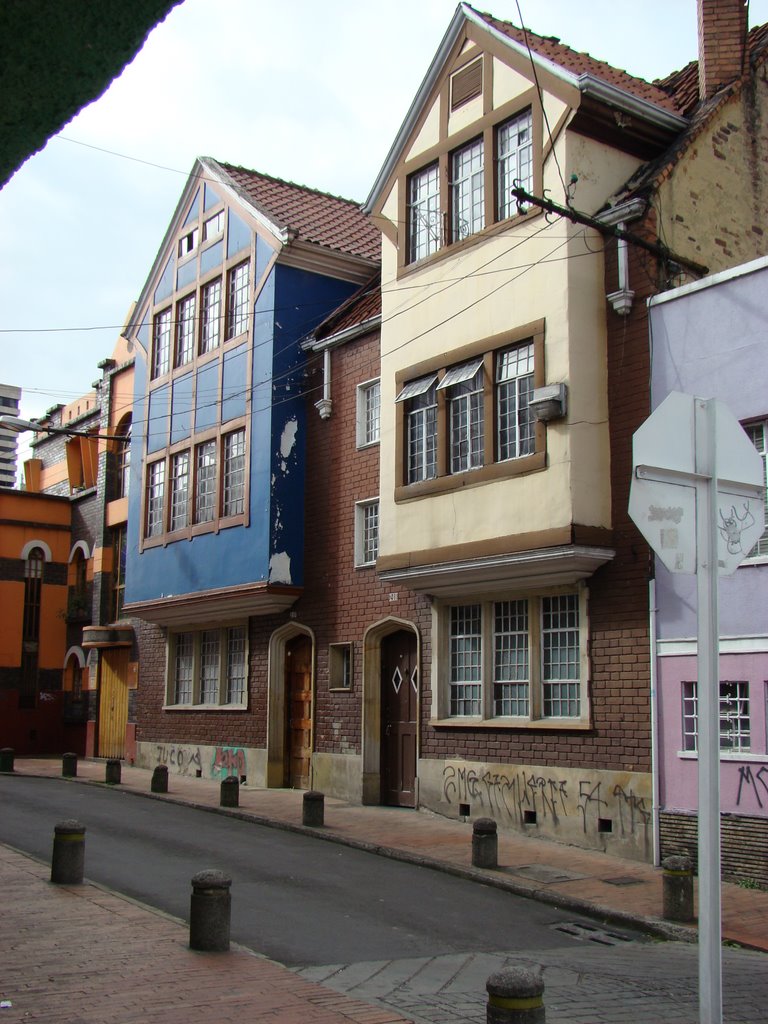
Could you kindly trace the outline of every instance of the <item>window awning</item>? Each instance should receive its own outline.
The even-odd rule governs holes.
[[[447,371],[441,382],[438,385],[438,390],[442,389],[471,380],[475,375],[483,364],[483,358],[479,357],[469,362],[455,367]]]
[[[437,374],[431,374],[407,383],[396,397],[395,402],[398,403],[420,396],[428,392],[437,380]]]

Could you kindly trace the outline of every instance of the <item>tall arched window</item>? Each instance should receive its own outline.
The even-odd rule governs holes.
[[[116,489],[118,498],[127,497],[129,492],[131,445],[131,431],[132,425],[131,416],[127,415],[118,425],[117,434],[124,439],[116,443],[117,480]]]
[[[21,679],[19,698],[19,708],[34,708],[38,690],[38,664],[41,596],[45,555],[41,547],[34,547],[29,552],[26,559],[24,572],[25,582],[22,634]]]

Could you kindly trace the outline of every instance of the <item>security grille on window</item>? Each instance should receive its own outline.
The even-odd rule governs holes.
[[[227,325],[227,339],[233,338],[247,330],[249,325],[248,307],[249,303],[249,264],[246,262],[235,267],[229,274],[229,285]]]
[[[187,526],[189,522],[189,451],[176,454],[172,459],[171,466],[171,498],[170,527],[171,531],[179,530]]]
[[[530,454],[535,450],[535,420],[530,407],[534,384],[534,353],[532,344],[526,344],[497,353],[497,405],[498,457],[500,461]]]
[[[585,698],[583,616],[580,606],[584,599],[578,594],[564,594],[535,598],[518,598],[450,607],[441,618],[441,628],[448,631],[449,678],[446,710],[449,717],[475,717],[483,719],[512,718],[524,723],[544,719],[584,720]]]
[[[241,429],[225,436],[224,441],[224,468],[222,513],[224,517],[244,514],[245,468],[245,430]]]
[[[161,460],[149,465],[147,475],[146,508],[146,537],[153,537],[163,534],[164,524],[163,520],[165,479],[165,462]]]
[[[478,139],[454,153],[451,160],[452,226],[452,239],[458,241],[484,228],[484,188],[483,139]]]
[[[216,441],[210,441],[198,446],[196,452],[195,508],[194,523],[203,523],[212,521],[215,515],[216,463]]]
[[[178,705],[213,707],[235,705],[244,706],[247,698],[247,647],[245,626],[239,625],[170,634],[168,703]]]
[[[215,280],[202,288],[202,306],[200,348],[200,354],[204,355],[218,348],[220,340],[221,292],[221,280]]]
[[[177,323],[176,327],[177,337],[175,365],[180,366],[184,365],[192,360],[194,353],[194,337],[196,301],[196,295],[191,295],[182,300],[177,306]]]
[[[409,258],[411,262],[419,260],[437,251],[441,241],[442,233],[440,229],[441,221],[438,165],[434,164],[411,176],[409,180],[408,197]]]
[[[499,220],[514,216],[519,213],[517,201],[512,194],[513,187],[519,187],[530,193],[532,189],[533,156],[531,111],[529,110],[518,115],[499,127],[497,135],[498,185],[498,210],[497,215]]]
[[[411,483],[436,477],[437,427],[437,399],[436,394],[437,374],[432,374],[406,384],[396,398],[396,403],[405,403],[407,422],[407,482]]]
[[[380,435],[380,380],[373,380],[357,386],[357,446],[362,447],[378,442]]]
[[[450,472],[455,473],[482,466],[484,457],[483,359],[479,358],[448,370],[438,385],[438,390],[446,390],[449,412]]]
[[[747,681],[719,681],[719,721],[720,751],[745,752],[750,750],[751,739],[750,732],[749,685]],[[682,704],[683,750],[687,752],[696,752],[698,748],[698,697],[696,681],[683,681],[682,686]]]
[[[171,338],[171,308],[156,315],[154,319],[153,344],[152,377],[155,378],[169,372],[170,366]]]
[[[764,484],[768,484],[768,476],[765,471],[768,458],[768,422],[764,421],[760,423],[747,425],[744,429],[762,458],[763,468]],[[761,537],[750,553],[750,557],[768,556],[768,487],[766,487],[765,499],[766,513],[766,527]]]

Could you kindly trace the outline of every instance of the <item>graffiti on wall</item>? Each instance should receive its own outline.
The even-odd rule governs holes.
[[[606,831],[604,823],[610,819],[611,829],[623,837],[641,835],[645,838],[651,825],[651,812],[644,797],[618,784],[611,787],[604,781],[593,777],[580,779],[576,788],[557,775],[545,775],[525,769],[513,769],[503,772],[447,765],[443,771],[443,798],[450,804],[470,803],[474,815],[480,811],[502,821],[523,824],[534,822],[556,826],[565,818],[579,818],[583,833]]]
[[[739,766],[738,777],[738,789],[736,797],[736,805],[741,808],[742,798],[749,798],[750,803],[755,800],[759,809],[763,809],[768,802],[768,765],[751,765],[747,764]]]
[[[165,765],[176,773],[184,775],[195,774],[202,768],[201,754],[198,746],[182,745],[172,745],[156,744],[156,765]]]
[[[247,776],[246,757],[243,747],[218,746],[215,750],[210,773],[214,776],[234,776],[241,778]]]

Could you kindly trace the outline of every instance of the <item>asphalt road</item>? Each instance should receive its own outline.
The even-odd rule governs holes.
[[[561,931],[557,926],[575,920],[553,908],[469,881],[320,840],[119,791],[69,783],[61,780],[0,776],[0,840],[43,859],[50,859],[54,824],[72,817],[86,825],[86,877],[181,918],[188,918],[191,876],[206,868],[220,868],[232,877],[232,939],[291,967],[429,957],[468,952],[565,949],[583,942],[583,936]]]

